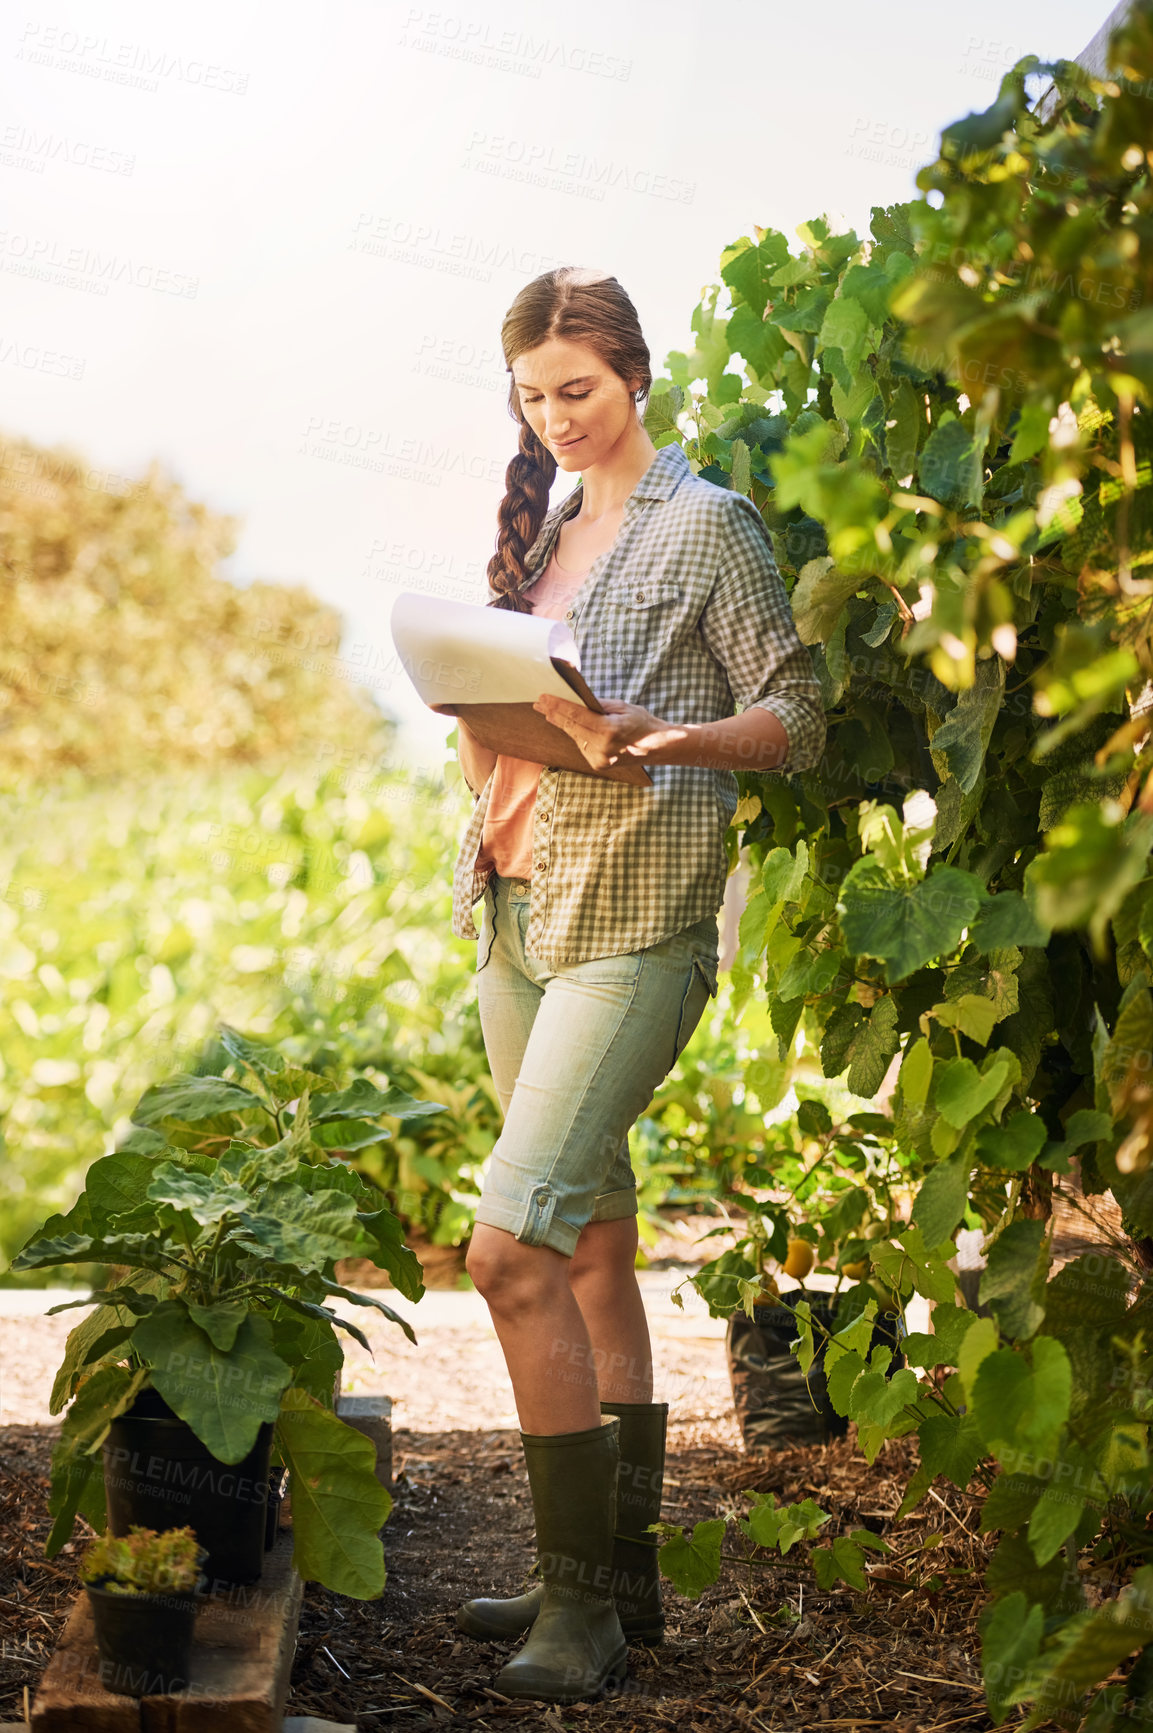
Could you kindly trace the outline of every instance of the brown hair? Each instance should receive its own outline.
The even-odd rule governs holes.
[[[632,301],[614,276],[566,265],[543,274],[526,285],[516,296],[502,323],[501,344],[509,372],[516,357],[553,337],[586,343],[622,380],[641,379],[633,399],[646,397],[652,382],[650,357]],[[486,569],[490,585],[500,593],[491,606],[529,612],[529,603],[519,594],[526,577],[525,558],[536,539],[548,509],[549,491],[556,472],[557,462],[523,417],[516,382],[510,383],[509,412],[520,427],[519,449],[506,468],[504,497],[499,508],[496,550]]]

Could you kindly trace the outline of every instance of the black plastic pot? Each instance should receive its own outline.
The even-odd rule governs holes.
[[[102,1450],[109,1527],[114,1535],[125,1536],[134,1523],[160,1531],[189,1524],[208,1554],[202,1568],[210,1586],[250,1583],[260,1579],[264,1557],[272,1423],[262,1423],[254,1448],[241,1462],[226,1466],[211,1454],[188,1425],[175,1415],[154,1389],[143,1390],[127,1413],[113,1421]]]
[[[727,1327],[726,1350],[735,1407],[747,1449],[774,1449],[796,1444],[823,1443],[846,1435],[849,1421],[835,1411],[828,1396],[824,1366],[825,1337],[816,1332],[814,1358],[807,1379],[790,1347],[800,1334],[794,1307],[786,1303],[755,1307],[752,1320],[743,1313],[734,1313]],[[898,1319],[879,1315],[874,1324],[869,1349],[882,1345],[894,1348],[893,1369],[904,1364],[898,1341]],[[836,1313],[828,1300],[799,1291],[789,1297],[809,1300],[813,1319],[831,1332],[838,1327]]]
[[[193,1594],[120,1594],[87,1584],[100,1658],[99,1680],[106,1690],[138,1698],[182,1692],[188,1688],[197,1600]]]

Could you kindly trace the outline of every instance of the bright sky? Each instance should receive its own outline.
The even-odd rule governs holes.
[[[712,8],[682,0],[463,3],[455,10],[371,0],[259,7],[250,0],[203,0],[195,7],[53,0],[11,12],[0,57],[0,434],[69,446],[100,472],[136,476],[156,457],[199,499],[244,521],[231,576],[304,583],[344,613],[343,677],[369,676],[381,704],[405,720],[403,751],[410,762],[440,762],[446,722],[425,712],[394,663],[386,621],[395,595],[409,588],[482,602],[504,467],[516,446],[498,337],[503,314],[522,283],[558,262],[603,266],[620,278],[638,307],[658,375],[667,350],[689,346],[689,316],[725,245],[758,224],[784,229],[825,211],[867,231],[870,206],[912,197],[915,168],[932,157],[941,125],[992,102],[1000,76],[1020,55],[1075,56],[1107,10],[1080,0],[970,0],[966,7],[733,0]]]

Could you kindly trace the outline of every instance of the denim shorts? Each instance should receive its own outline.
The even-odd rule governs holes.
[[[527,1245],[544,1245],[571,1257],[582,1229],[590,1220],[616,1220],[637,1214],[636,1186],[628,1151],[628,1134],[691,1036],[717,983],[718,935],[716,916],[707,917],[672,937],[638,951],[550,968],[525,953],[524,939],[530,912],[530,883],[493,876],[485,890],[478,954],[477,991],[485,1049],[505,1121],[490,1158],[475,1220],[505,1230]]]

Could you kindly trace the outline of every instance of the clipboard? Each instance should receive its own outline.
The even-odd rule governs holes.
[[[533,708],[538,694],[573,695],[596,714],[607,714],[579,671],[579,653],[571,632],[565,622],[470,604],[433,600],[416,593],[403,593],[392,606],[391,629],[400,660],[423,702],[439,714],[459,717],[483,747],[498,754],[638,787],[652,787],[652,777],[639,759],[626,754],[614,765],[600,770],[589,763],[571,736]]]
[[[429,706],[438,713],[459,717],[482,746],[501,755],[537,762],[547,767],[564,769],[594,777],[643,787],[652,786],[652,777],[639,759],[626,757],[602,770],[590,765],[571,736],[536,710],[531,702],[435,704]],[[606,713],[577,669],[556,657],[550,659],[554,668],[590,710],[598,714]]]

